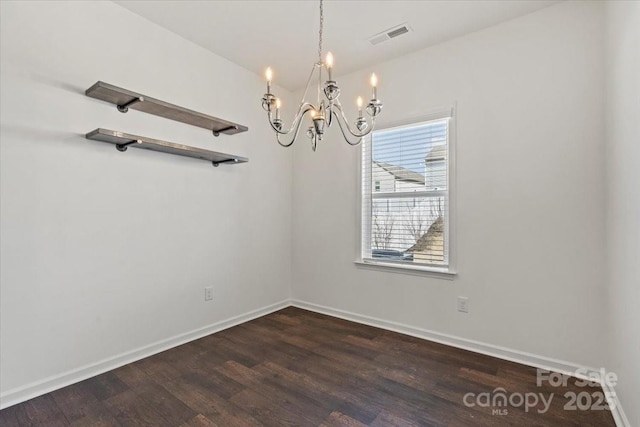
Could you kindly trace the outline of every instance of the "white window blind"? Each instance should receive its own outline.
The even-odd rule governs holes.
[[[449,131],[451,114],[438,116],[438,119],[375,131],[362,142],[362,261],[370,262],[406,264],[447,270],[449,266],[449,183],[450,162]]]

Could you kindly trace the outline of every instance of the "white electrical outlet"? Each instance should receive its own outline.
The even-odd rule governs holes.
[[[465,313],[469,313],[469,305],[468,298],[459,296],[457,300],[457,310],[460,312]]]
[[[205,290],[205,301],[208,301],[213,300],[213,288],[211,287],[207,287],[203,290]]]

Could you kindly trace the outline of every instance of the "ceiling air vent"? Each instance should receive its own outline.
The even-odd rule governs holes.
[[[407,33],[411,31],[411,29],[406,22],[402,24],[397,26],[380,33],[373,36],[368,39],[371,44],[375,45]]]

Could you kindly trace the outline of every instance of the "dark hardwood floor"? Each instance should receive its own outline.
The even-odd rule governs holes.
[[[563,410],[569,402],[564,393],[599,392],[598,388],[578,387],[573,378],[565,387],[537,386],[534,368],[291,307],[220,332],[0,411],[0,426],[223,426],[415,426],[615,426],[610,411]],[[485,403],[482,396],[494,398],[496,388],[503,388],[507,396],[540,395],[553,396],[548,411],[542,414],[543,404],[526,409],[515,397],[510,406],[465,406],[464,397],[468,403]],[[503,415],[491,413],[502,409]]]

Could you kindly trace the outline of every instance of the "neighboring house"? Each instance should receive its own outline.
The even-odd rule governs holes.
[[[409,191],[413,189],[419,191],[424,189],[425,181],[425,177],[421,174],[397,165],[377,161],[373,161],[372,165],[373,187],[373,192],[386,192]]]
[[[446,145],[434,145],[424,158],[424,174],[400,166],[373,160],[372,165],[372,193],[389,193],[406,192],[408,197],[396,198],[373,198],[372,203],[372,249],[387,250],[395,250],[408,253],[412,250],[414,262],[438,264],[444,263],[444,241],[442,213],[443,197],[412,196],[411,192],[437,191],[446,188]],[[439,237],[435,234],[439,228]],[[432,233],[427,237],[430,229]],[[439,218],[441,223],[436,224]]]
[[[425,184],[428,190],[443,190],[446,186],[446,145],[435,145],[428,153],[425,157]]]

